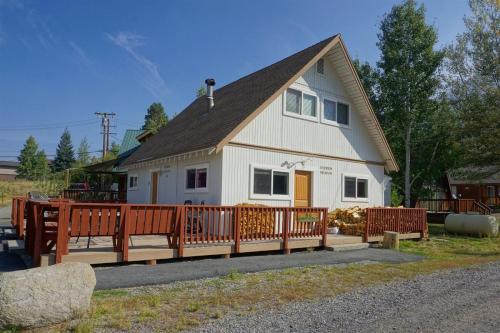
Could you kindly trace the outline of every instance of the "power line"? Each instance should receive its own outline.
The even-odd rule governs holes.
[[[99,122],[95,119],[90,120],[78,121],[71,122],[61,123],[55,123],[43,125],[23,126],[21,127],[4,127],[0,128],[0,131],[18,131],[41,130],[47,130],[59,128],[72,127],[77,127],[93,125]]]
[[[109,138],[110,134],[116,134],[114,133],[110,133],[110,127],[116,127],[114,126],[110,126],[110,118],[112,118],[117,114],[113,112],[112,113],[102,112],[95,112],[95,115],[99,116],[102,120],[101,125],[103,130],[102,130],[101,134],[103,134],[103,143],[102,156],[103,160],[104,160],[106,156],[109,149]]]

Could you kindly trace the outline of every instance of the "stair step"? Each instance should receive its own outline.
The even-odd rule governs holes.
[[[23,253],[25,248],[25,244],[23,240],[8,240],[7,243],[7,249],[9,253]]]
[[[365,249],[369,247],[369,244],[367,243],[358,243],[354,244],[347,244],[328,246],[326,248],[327,250],[337,252],[347,251],[356,250]]]

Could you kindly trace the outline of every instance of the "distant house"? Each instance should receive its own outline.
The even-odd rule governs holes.
[[[3,181],[14,181],[17,175],[17,168],[19,164],[18,162],[12,161],[0,161],[0,180]]]
[[[479,168],[467,167],[448,171],[446,176],[449,192],[449,198],[474,199],[491,206],[500,206],[500,172],[498,167],[489,167]]]
[[[90,165],[85,168],[87,172],[95,174],[106,174],[113,175],[118,185],[118,191],[126,194],[127,188],[127,173],[119,169],[121,165],[125,160],[128,157],[140,146],[141,142],[137,138],[145,132],[144,130],[127,129],[121,143],[117,158]]]
[[[382,206],[387,199],[387,184],[390,179],[384,172],[399,170],[395,159],[354,68],[341,37],[336,35],[269,66],[213,91],[215,80],[207,79],[207,95],[199,97],[156,134],[151,137],[127,158],[120,167],[128,172],[128,201],[134,203],[183,203],[188,200],[195,204],[199,203],[226,205],[248,202],[277,206],[318,206],[332,208],[354,206]]]

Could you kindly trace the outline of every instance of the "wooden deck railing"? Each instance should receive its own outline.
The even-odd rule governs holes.
[[[68,189],[64,189],[62,195],[63,198],[81,202],[93,202],[100,203],[98,202],[113,203],[125,203],[126,201],[127,191],[96,190],[86,190]]]
[[[421,238],[426,238],[428,229],[427,222],[426,209],[408,208],[368,208],[366,212],[367,222],[365,230],[365,241],[368,241],[372,237],[383,236],[385,231],[394,231],[402,234],[415,233],[420,233]]]
[[[11,224],[15,229],[19,239],[24,239],[24,226],[25,214],[26,202],[27,198],[25,197],[18,196],[12,198],[11,222]]]
[[[25,204],[27,208],[25,246],[35,265],[39,265],[42,253],[55,252],[56,263],[61,262],[64,255],[69,253],[69,242],[71,238],[110,237],[113,244],[113,251],[121,253],[122,261],[129,261],[129,237],[139,235],[165,235],[169,249],[176,249],[178,257],[184,257],[184,248],[201,246],[228,245],[234,247],[234,253],[240,253],[240,246],[254,242],[281,241],[284,252],[290,252],[289,242],[302,239],[318,239],[324,247],[327,240],[327,208],[301,208],[246,206],[174,205],[148,205],[105,203],[85,203],[60,200],[41,202],[27,200]],[[402,233],[420,233],[422,238],[427,234],[426,209],[368,208],[365,241],[376,236],[383,236],[384,231],[394,231]],[[18,216],[19,204],[13,207],[13,216]]]
[[[472,199],[427,199],[423,200],[419,200],[416,205],[416,208],[424,208],[427,212],[434,213],[465,213],[472,212],[480,214],[491,214],[491,209],[483,203]]]
[[[32,257],[35,265],[40,265],[40,255],[55,250],[56,263],[60,263],[64,255],[68,254],[68,246],[70,238],[87,237],[111,237],[114,251],[122,253],[123,262],[128,260],[129,246],[129,237],[136,235],[165,235],[170,249],[177,249],[179,258],[183,256],[185,246],[207,246],[219,244],[234,244],[236,254],[240,252],[240,244],[247,242],[274,240],[282,240],[284,251],[289,251],[288,244],[289,240],[320,237],[324,246],[326,242],[327,220],[327,208],[250,207],[242,206],[143,205],[103,203],[86,203],[56,200],[47,202],[28,201],[28,213],[26,233],[26,249]]]

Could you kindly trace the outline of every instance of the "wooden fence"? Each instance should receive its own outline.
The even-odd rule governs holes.
[[[426,199],[424,200],[419,200],[416,205],[417,208],[425,208],[428,212],[437,213],[466,213],[470,212],[487,215],[491,214],[491,210],[488,206],[483,203],[473,199]]]
[[[12,198],[11,221],[12,226],[15,228],[17,235],[20,239],[24,239],[24,229],[25,215],[26,201],[26,197],[17,196]]]
[[[391,231],[403,234],[420,233],[420,238],[424,238],[427,237],[428,229],[427,224],[426,209],[412,208],[368,208],[366,212],[367,223],[365,229],[364,241],[368,241],[373,237],[379,237],[384,235],[384,231]]]
[[[230,245],[233,249],[233,253],[241,253],[240,247],[247,244],[278,240],[282,244],[281,249],[287,254],[290,250],[289,241],[316,239],[321,246],[327,245],[327,208],[304,208],[244,206],[178,205],[164,205],[72,202],[68,200],[57,200],[45,202],[17,199],[12,209],[13,219],[19,226],[21,206],[25,205],[27,214],[26,219],[25,247],[35,266],[40,265],[41,254],[55,253],[55,262],[60,263],[64,255],[69,254],[69,242],[70,238],[89,237],[111,237],[114,252],[119,252],[123,261],[129,261],[129,237],[140,235],[160,235],[166,238],[169,248],[177,251],[177,257],[183,257],[185,248]],[[383,236],[384,231],[395,231],[401,233],[420,233],[421,237],[425,237],[427,233],[426,209],[368,208],[367,213],[367,222],[365,232],[365,242],[374,237]]]
[[[235,253],[240,253],[240,244],[257,241],[278,240],[283,242],[283,251],[289,252],[288,241],[293,240],[320,237],[324,246],[326,242],[327,220],[327,208],[248,207],[241,206],[173,205],[154,205],[77,203],[65,201],[39,202],[29,202],[29,212],[26,230],[26,249],[33,259],[35,265],[40,265],[40,255],[55,250],[56,263],[60,263],[63,255],[69,254],[68,244],[71,237],[111,237],[113,241],[113,251],[122,252],[123,261],[127,261],[129,252],[129,237],[136,235],[165,235],[170,248],[177,249],[179,257],[183,257],[185,246],[210,246],[224,243],[234,245]]]

